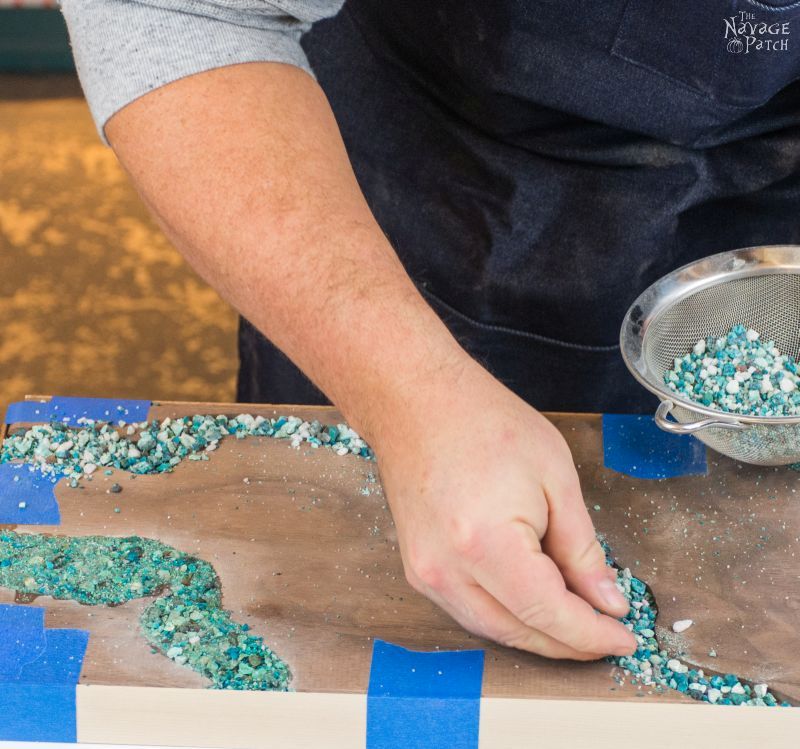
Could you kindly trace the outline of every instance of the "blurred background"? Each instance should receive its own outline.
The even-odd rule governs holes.
[[[81,92],[70,53],[66,28],[54,0],[0,0],[0,322],[0,409],[27,394],[47,394],[218,401],[234,401],[236,366],[236,314],[183,261],[148,215],[110,149],[100,142]]]

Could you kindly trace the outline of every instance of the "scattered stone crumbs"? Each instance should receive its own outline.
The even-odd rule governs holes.
[[[726,412],[759,416],[800,416],[800,379],[797,361],[790,355],[782,354],[773,341],[762,342],[760,333],[743,325],[734,325],[725,336],[702,339],[695,344],[692,351],[680,358],[675,358],[673,368],[664,373],[664,380],[669,389],[690,400]]]
[[[291,676],[288,666],[264,644],[263,639],[248,632],[250,626],[232,621],[231,612],[223,609],[219,580],[213,567],[208,563],[155,540],[135,536],[122,538],[100,536],[64,537],[4,532],[0,534],[0,585],[27,597],[41,595],[70,600],[86,605],[119,605],[131,600],[151,596],[158,596],[142,613],[140,623],[145,637],[152,647],[178,664],[186,666],[208,678],[216,689],[288,691]]]
[[[635,636],[638,648],[632,656],[612,656],[608,660],[623,669],[626,674],[632,677],[632,683],[655,687],[656,691],[672,689],[688,695],[696,700],[713,704],[731,705],[790,706],[787,702],[780,703],[765,684],[750,685],[733,674],[707,676],[702,669],[692,668],[660,647],[655,635],[655,626],[657,611],[654,598],[645,583],[633,576],[629,568],[619,568],[617,585],[631,604],[629,613],[621,620]],[[607,544],[601,540],[605,549],[609,566],[616,567]]]
[[[345,424],[323,425],[316,420],[309,422],[293,416],[273,419],[243,414],[231,418],[224,415],[199,415],[131,424],[120,422],[113,424],[83,419],[79,428],[71,428],[58,422],[33,426],[26,430],[19,430],[5,439],[0,456],[0,462],[19,460],[38,466],[45,473],[60,473],[68,478],[72,487],[77,487],[81,478],[90,478],[99,467],[126,470],[134,474],[170,473],[185,457],[191,460],[207,460],[223,438],[230,436],[240,439],[250,436],[287,439],[295,449],[306,443],[314,448],[326,447],[341,455],[354,454],[367,459],[374,459],[374,453],[360,436]],[[117,483],[109,490],[115,493],[122,490]]]
[[[26,596],[45,595],[89,605],[117,605],[136,598],[159,596],[143,612],[140,622],[146,638],[157,651],[209,678],[216,689],[287,690],[291,677],[288,667],[256,636],[248,634],[249,625],[236,623],[222,606],[218,579],[212,565],[154,540],[137,537],[58,537],[0,532],[0,585]],[[328,426],[291,417],[273,419],[243,414],[235,417],[204,415],[130,424],[83,421],[78,429],[54,422],[15,432],[4,440],[0,462],[19,460],[36,465],[44,472],[67,475],[73,488],[100,468],[109,476],[112,467],[136,474],[168,473],[184,459],[207,460],[223,438],[255,436],[289,440],[292,446],[328,447],[340,455],[354,454],[373,461],[375,455],[358,434],[345,425]],[[781,355],[772,342],[761,345],[759,333],[735,325],[725,338],[702,340],[664,376],[673,391],[721,410],[762,415],[794,415],[800,413],[800,394],[794,359]],[[634,634],[639,645],[634,655],[608,658],[637,684],[655,687],[656,693],[670,688],[710,704],[775,706],[781,704],[764,683],[751,685],[732,674],[706,676],[661,648],[655,636],[656,604],[647,586],[626,569],[619,571],[618,585],[632,606],[622,621]],[[608,565],[615,566],[608,549],[605,545]],[[751,395],[757,381],[759,401]],[[116,483],[108,491],[115,493],[123,489]],[[368,483],[361,492],[367,496],[372,491]]]
[[[71,538],[5,531],[0,533],[0,585],[27,597],[45,595],[89,605],[117,605],[136,598],[158,596],[142,613],[140,624],[147,640],[159,653],[200,673],[220,689],[287,691],[291,676],[289,668],[264,643],[262,638],[248,633],[249,625],[233,622],[230,612],[223,609],[219,581],[212,565],[155,540],[135,536],[124,538],[97,536]],[[352,454],[374,461],[374,453],[355,431],[344,424],[326,425],[292,416],[273,419],[243,414],[232,418],[224,415],[198,415],[128,424],[122,421],[112,423],[81,419],[77,429],[56,421],[18,430],[3,441],[0,462],[19,461],[34,465],[44,473],[65,475],[74,488],[101,468],[107,477],[113,474],[112,468],[126,470],[135,475],[171,472],[183,459],[207,460],[223,438],[268,437],[288,440],[294,449],[306,444],[313,448],[327,447],[341,456]],[[122,491],[121,484],[113,483],[107,491],[116,495]]]
[[[675,621],[672,625],[672,631],[675,633],[681,633],[689,629],[693,624],[693,620],[689,619]]]

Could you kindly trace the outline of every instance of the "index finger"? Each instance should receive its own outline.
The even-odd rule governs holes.
[[[548,528],[541,543],[544,551],[557,565],[569,589],[599,610],[617,617],[625,615],[631,606],[615,586],[606,559],[585,505],[576,471],[571,465],[568,470],[561,470],[556,474],[546,477],[544,488],[548,501]]]

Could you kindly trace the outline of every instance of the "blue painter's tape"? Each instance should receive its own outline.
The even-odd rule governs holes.
[[[608,414],[602,414],[602,424],[604,463],[605,467],[635,478],[650,479],[659,479],[690,475],[705,475],[707,471],[705,446],[692,436],[670,434],[658,428],[651,416]]]
[[[76,688],[74,684],[38,684],[0,683],[0,741],[38,741],[75,743],[77,739],[76,698]]]
[[[10,404],[6,412],[6,424],[21,422],[46,423],[54,420],[76,427],[79,419],[84,418],[115,423],[119,421],[138,422],[147,420],[152,401],[127,399],[87,398],[55,396],[46,402],[24,401]]]
[[[83,660],[88,643],[89,631],[68,629],[46,629],[45,633],[46,637],[46,646],[43,653],[33,661],[24,665],[14,681],[23,683],[56,684],[77,684],[82,667]]]
[[[44,608],[0,603],[0,705],[0,741],[36,741],[73,742],[77,741],[76,726],[76,685],[79,678],[88,641],[88,632],[80,630],[47,630],[44,626]]]
[[[53,475],[43,473],[39,468],[25,464],[6,463],[0,464],[0,524],[35,525],[60,525],[60,515],[58,503],[55,494],[55,485],[62,476],[58,472]]]
[[[50,415],[50,402],[24,401],[10,403],[6,411],[5,423],[10,424],[22,422],[29,423],[36,423],[49,421]]]
[[[26,665],[38,659],[46,651],[46,636],[44,628],[44,608],[11,604],[0,604],[0,681],[15,680]]]
[[[76,426],[79,418],[86,418],[101,421],[109,421],[115,423],[119,421],[132,422],[146,421],[152,401],[123,399],[83,398],[55,396],[50,402],[52,418],[72,426]]]
[[[375,639],[373,650],[367,704],[367,749],[478,749],[480,702],[483,674],[484,652],[480,650],[452,652],[416,652]]]

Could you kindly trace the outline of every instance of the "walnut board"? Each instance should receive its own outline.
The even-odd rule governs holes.
[[[18,526],[17,531],[81,535],[140,535],[155,538],[213,563],[221,580],[224,604],[291,665],[295,694],[213,692],[202,677],[152,651],[138,631],[138,616],[148,601],[134,601],[109,609],[40,597],[29,605],[45,606],[47,627],[85,628],[91,634],[78,689],[78,735],[79,741],[233,747],[265,745],[299,746],[364,746],[365,702],[373,637],[416,649],[486,649],[481,716],[481,747],[513,747],[532,735],[540,746],[576,746],[591,737],[597,747],[604,727],[610,738],[616,725],[666,721],[675,728],[676,742],[697,741],[699,731],[742,747],[769,735],[770,746],[790,746],[800,727],[798,710],[730,708],[698,704],[675,692],[661,693],[612,680],[617,671],[608,663],[555,662],[489,643],[468,634],[405,582],[392,519],[371,461],[267,438],[225,439],[207,461],[183,461],[172,474],[135,477],[121,470],[108,477],[99,471],[79,489],[57,484],[61,526]],[[787,468],[766,468],[738,464],[709,451],[709,475],[653,481],[630,478],[603,467],[600,415],[556,414],[550,416],[572,447],[588,508],[598,530],[605,534],[618,561],[652,586],[659,608],[659,639],[698,667],[769,684],[777,694],[800,703],[800,498],[796,493],[799,474]],[[342,420],[335,409],[245,404],[153,403],[149,418],[207,413],[291,415],[333,423]],[[680,636],[669,631],[670,622],[691,617],[696,624]],[[120,495],[106,492],[113,481],[124,486]],[[0,601],[14,601],[14,593],[0,589]]]

